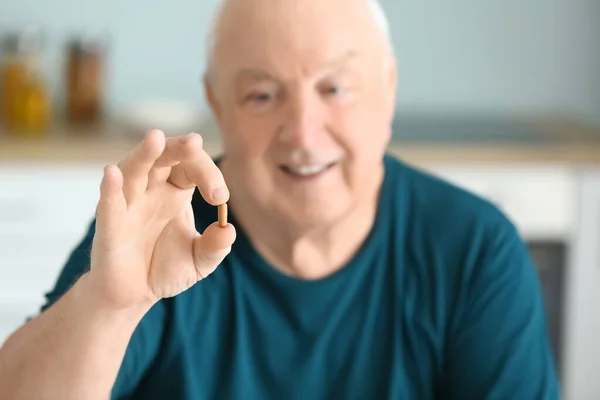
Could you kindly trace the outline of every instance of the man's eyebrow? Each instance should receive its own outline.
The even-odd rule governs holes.
[[[243,68],[236,73],[235,77],[236,81],[237,81],[243,78],[249,78],[257,81],[264,80],[277,80],[274,76],[265,71],[261,69],[251,68]],[[353,59],[358,57],[358,53],[354,51],[348,51],[342,55],[334,58],[328,61],[321,65],[320,69],[330,69],[342,66],[349,61]]]

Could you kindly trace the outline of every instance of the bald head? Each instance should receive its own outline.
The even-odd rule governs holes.
[[[208,35],[207,46],[207,76],[212,76],[216,67],[215,65],[216,55],[219,46],[223,43],[222,36],[224,28],[224,24],[242,16],[247,12],[251,11],[256,12],[261,5],[264,9],[264,13],[268,16],[270,8],[273,12],[273,3],[262,0],[223,0],[214,16],[211,28]],[[390,59],[394,57],[393,43],[391,37],[388,20],[378,0],[338,1],[329,1],[329,4],[334,8],[347,7],[353,7],[359,10],[366,8],[368,17],[373,26],[364,26],[357,28],[359,31],[364,29],[375,28],[377,32],[376,40],[380,42],[384,49],[383,57]],[[279,2],[280,8],[286,9],[294,16],[294,10],[300,7],[310,7],[311,1],[287,0]],[[243,31],[245,27],[243,22],[236,26]],[[297,20],[298,25],[308,21]],[[312,2],[319,2],[319,0],[312,0]],[[247,18],[241,17],[242,21]]]

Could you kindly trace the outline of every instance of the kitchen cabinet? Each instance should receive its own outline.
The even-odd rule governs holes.
[[[578,217],[577,228],[573,237],[569,259],[570,272],[567,277],[565,324],[567,334],[564,341],[564,359],[565,371],[563,383],[566,400],[583,400],[600,398],[600,233],[600,168],[583,170],[579,176],[577,209]]]
[[[104,164],[36,164],[0,163],[0,342],[4,342],[8,335],[29,317],[37,313],[44,300],[43,294],[50,290],[68,255],[83,235],[94,215],[99,193],[99,186]]]
[[[569,246],[569,240],[566,236],[564,240],[528,240],[527,245],[534,263],[538,270],[538,274],[545,306],[549,338],[559,378],[564,377],[564,334],[568,331],[564,325],[566,310],[565,298],[567,275],[571,270],[567,257]]]

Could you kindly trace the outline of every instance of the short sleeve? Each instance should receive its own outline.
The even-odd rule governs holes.
[[[544,303],[538,276],[526,245],[521,239],[513,226],[506,220],[491,230],[478,251],[479,257],[462,283],[464,290],[464,303],[449,330],[447,343],[444,388],[445,398],[458,399],[514,399],[553,400],[559,398],[559,387],[548,333]]]
[[[133,398],[138,387],[142,383],[144,378],[160,350],[165,321],[165,308],[162,302],[159,302],[146,314],[136,328],[129,343],[112,392],[112,399],[124,399]],[[82,275],[89,271],[90,265],[90,253],[95,230],[95,221],[92,221],[82,240],[76,246],[69,256],[66,263],[61,271],[53,288],[45,295],[46,301],[41,308],[42,313],[62,297]]]
[[[66,263],[63,267],[53,288],[44,295],[46,300],[41,309],[42,312],[52,306],[63,294],[67,292],[74,283],[84,274],[89,271],[90,258],[90,254],[95,228],[95,219],[90,225],[83,238],[76,246],[69,256]]]

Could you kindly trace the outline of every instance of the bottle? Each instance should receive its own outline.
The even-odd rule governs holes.
[[[18,108],[17,100],[19,91],[23,84],[27,74],[28,64],[28,59],[25,53],[23,52],[19,34],[15,33],[10,33],[2,37],[2,57],[0,67],[0,84],[2,89],[0,101],[1,111],[0,117],[3,125],[10,129],[14,129],[16,125]]]
[[[3,55],[0,69],[1,101],[1,122],[11,132],[21,135],[42,135],[47,133],[50,117],[50,105],[45,81],[41,69],[40,60],[43,43],[43,39],[40,31],[28,29],[20,32],[11,33],[3,37],[2,44]]]
[[[70,42],[67,51],[66,83],[67,105],[66,109],[68,122],[90,124],[100,121],[102,116],[103,79],[103,58],[105,46],[102,40],[92,40],[81,37]]]
[[[46,85],[39,71],[34,70],[30,70],[18,93],[16,131],[22,135],[29,136],[43,136],[48,133],[50,121],[50,107]]]

